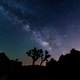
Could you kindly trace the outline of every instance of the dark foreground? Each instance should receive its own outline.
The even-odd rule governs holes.
[[[70,54],[64,55],[61,56],[59,60],[60,61],[56,61],[53,59],[50,60],[45,67],[43,66],[22,66],[21,62],[13,61],[14,60],[10,60],[5,56],[6,55],[2,53],[1,55],[0,53],[0,80],[74,80],[72,79],[76,80],[80,80],[80,51],[72,50],[71,50]]]

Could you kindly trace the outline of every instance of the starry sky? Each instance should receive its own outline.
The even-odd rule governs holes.
[[[13,59],[18,58],[22,60],[26,60],[24,58],[25,51],[26,51],[34,47],[42,48],[48,50],[51,55],[56,59],[58,59],[61,54],[65,54],[70,50],[73,48],[80,50],[80,0],[0,0],[0,52],[6,52],[6,53],[9,57]]]

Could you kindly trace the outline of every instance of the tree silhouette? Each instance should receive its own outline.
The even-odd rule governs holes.
[[[44,61],[48,61],[48,59],[51,55],[50,56],[47,50],[45,50],[45,53],[41,55],[41,63],[40,64],[41,66]]]
[[[35,65],[35,63],[41,56],[42,58],[43,52],[43,50],[41,49],[34,48],[25,53],[28,55],[28,56],[32,58],[33,62],[32,61],[32,65]]]

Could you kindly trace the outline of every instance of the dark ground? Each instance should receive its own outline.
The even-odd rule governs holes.
[[[0,80],[74,80],[72,79],[76,80],[80,80],[80,51],[75,50],[71,50],[71,51],[70,53],[66,55],[62,55],[59,59],[60,60],[56,61],[53,59],[52,59],[48,62],[46,66],[36,66],[38,65],[34,66],[22,66],[21,62],[17,62],[17,61],[10,60],[7,58],[6,58],[5,54],[0,54]]]

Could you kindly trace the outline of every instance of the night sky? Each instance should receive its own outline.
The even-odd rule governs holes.
[[[47,49],[52,56],[53,57],[56,59],[58,59],[61,54],[65,54],[67,53],[73,48],[80,50],[80,0],[0,0],[0,52],[2,52],[4,51],[9,57],[13,59],[18,58],[22,60],[22,61],[26,61],[25,56],[25,52],[30,49],[34,47],[43,48],[43,49]],[[27,61],[28,62],[29,62],[28,58]]]

